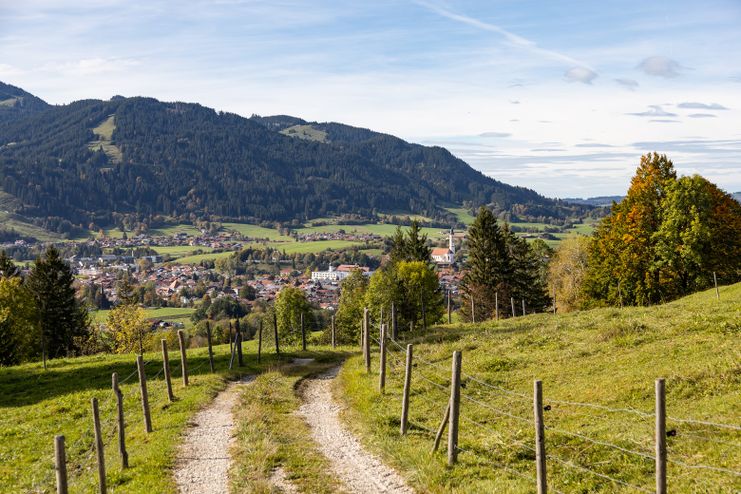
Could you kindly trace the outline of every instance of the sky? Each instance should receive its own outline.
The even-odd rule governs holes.
[[[154,97],[166,101],[188,101],[246,116],[287,114],[313,121],[336,121],[392,134],[413,142],[443,146],[475,168],[503,182],[532,188],[549,197],[583,197],[624,194],[642,154],[654,151],[667,154],[681,174],[701,174],[731,193],[741,189],[741,0],[506,1],[380,0],[367,1],[215,0],[0,0],[0,81],[19,86],[53,104],[118,95]]]

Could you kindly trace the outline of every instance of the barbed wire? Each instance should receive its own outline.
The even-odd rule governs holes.
[[[526,418],[501,410],[495,408],[485,403],[470,397],[465,394],[466,393],[461,392],[461,398],[478,405],[500,415],[509,417],[510,418],[526,422],[529,424],[532,423],[530,418]]]
[[[620,446],[609,442],[598,440],[582,434],[567,431],[549,426],[545,426],[545,430],[549,430],[559,434],[579,438],[594,444],[614,449],[623,452],[655,461],[655,456],[626,448]]]
[[[642,492],[653,493],[654,491],[620,480],[579,465],[567,460],[565,460],[553,455],[546,455],[546,459],[554,461],[570,468],[586,472],[604,479],[636,490]]]

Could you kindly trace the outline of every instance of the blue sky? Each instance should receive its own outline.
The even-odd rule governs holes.
[[[78,99],[144,95],[166,100],[191,101],[244,115],[292,114],[309,120],[338,121],[393,134],[415,142],[445,147],[491,177],[557,197],[623,194],[642,152],[666,152],[682,174],[701,173],[728,191],[741,191],[741,1],[475,1],[447,2],[430,0],[355,2],[344,1],[164,0],[0,0],[0,80],[22,87],[54,104]]]

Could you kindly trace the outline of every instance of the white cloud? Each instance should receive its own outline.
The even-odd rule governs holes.
[[[691,118],[717,118],[717,116],[713,114],[705,113],[695,113],[687,115]]]
[[[0,63],[0,78],[6,78],[15,77],[20,75],[24,72],[20,68],[7,64]]]
[[[717,103],[711,103],[709,104],[697,102],[684,102],[677,105],[679,108],[688,109],[714,110],[728,110],[728,108],[724,106]]]
[[[645,117],[676,117],[677,114],[665,111],[661,105],[649,105],[649,110],[643,112],[633,113],[626,113],[626,115],[629,115]]]
[[[599,75],[592,70],[585,67],[573,67],[565,72],[564,77],[570,82],[580,82],[586,84],[591,84],[594,79]]]
[[[86,76],[125,71],[140,64],[140,60],[129,58],[108,58],[96,57],[94,58],[88,58],[67,62],[48,64],[43,67],[43,69],[55,72],[59,72],[68,76]]]
[[[637,87],[638,89],[639,84],[638,82],[632,79],[624,78],[617,78],[613,80],[618,84],[627,89],[631,91],[634,91]]]
[[[510,133],[500,132],[485,132],[480,134],[479,133],[479,137],[500,138],[505,138],[511,136],[511,134]]]
[[[653,56],[645,59],[638,65],[638,68],[648,75],[669,78],[673,78],[680,75],[680,71],[683,67],[676,61],[663,56]]]

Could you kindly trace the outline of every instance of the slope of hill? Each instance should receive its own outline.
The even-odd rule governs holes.
[[[48,109],[50,106],[44,101],[17,87],[0,82],[0,121],[14,119],[19,117]]]
[[[741,473],[739,406],[741,363],[738,344],[741,330],[741,283],[720,288],[720,301],[712,289],[665,305],[643,308],[607,308],[562,315],[542,314],[474,325],[439,326],[427,337],[418,336],[392,348],[385,395],[378,392],[378,349],[373,350],[371,375],[366,374],[361,358],[353,356],[340,374],[340,396],[348,402],[347,423],[390,463],[406,474],[418,492],[490,492],[527,493],[535,491],[533,404],[533,379],[542,379],[548,477],[551,490],[565,492],[654,492],[654,379],[666,378],[668,449],[668,478],[670,493],[737,492]],[[451,355],[454,350],[462,351],[463,385],[461,407],[459,464],[453,468],[445,467],[445,454],[428,455],[450,394]],[[410,414],[411,429],[406,438],[398,436],[404,371],[403,345],[414,342]]]
[[[114,222],[117,214],[133,214],[140,220],[159,214],[176,218],[203,217],[246,220],[288,220],[354,213],[366,215],[387,211],[414,213],[440,218],[449,216],[443,207],[469,202],[474,204],[494,203],[521,216],[565,217],[582,208],[547,199],[530,190],[500,183],[478,172],[443,149],[410,144],[398,138],[338,124],[310,124],[293,117],[244,118],[192,104],[160,102],[154,99],[113,97],[110,101],[85,100],[54,107],[34,103],[30,109],[0,120],[0,186],[25,204],[22,210],[15,212],[31,216],[56,216],[86,227],[92,222],[102,224]],[[288,127],[303,126],[300,140],[293,137]],[[27,93],[13,97],[31,101]]]

